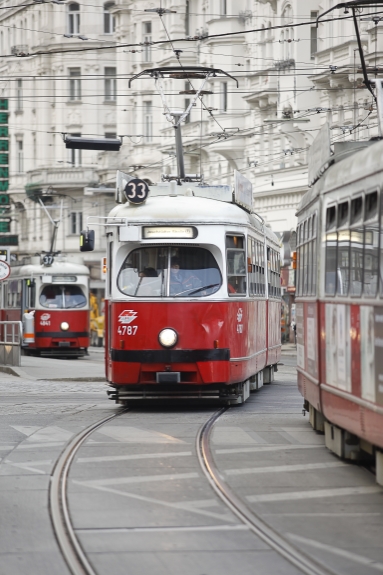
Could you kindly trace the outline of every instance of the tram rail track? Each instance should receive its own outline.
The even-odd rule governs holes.
[[[333,571],[324,567],[312,559],[290,544],[290,542],[274,530],[249,508],[232,490],[222,477],[215,463],[210,447],[210,437],[214,425],[222,414],[227,411],[228,407],[224,407],[213,415],[209,420],[202,425],[198,433],[196,440],[196,449],[200,465],[213,489],[220,498],[238,518],[245,525],[258,537],[302,572],[306,575],[336,575]]]
[[[333,571],[325,567],[303,553],[267,524],[236,495],[222,477],[218,468],[215,463],[210,446],[210,438],[215,422],[230,408],[224,407],[216,412],[200,427],[196,439],[196,450],[200,466],[212,488],[223,502],[247,528],[305,575],[335,575]],[[120,413],[116,413],[94,423],[76,435],[67,445],[57,460],[52,472],[49,491],[49,509],[53,528],[59,547],[72,575],[98,575],[96,571],[90,562],[77,537],[70,518],[67,493],[68,478],[71,465],[77,452],[92,433],[108,422],[125,413],[128,409],[124,409]]]
[[[126,408],[119,413],[116,413],[101,420],[89,426],[74,437],[67,445],[57,460],[55,465],[52,471],[49,492],[49,509],[54,532],[62,554],[72,574],[73,575],[97,575],[80,544],[74,530],[70,517],[67,496],[67,488],[68,476],[71,464],[78,450],[90,435],[104,424],[112,420],[126,412]]]

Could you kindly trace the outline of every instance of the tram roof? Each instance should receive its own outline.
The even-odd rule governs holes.
[[[232,225],[248,227],[252,227],[265,234],[272,240],[279,244],[277,236],[269,229],[263,225],[257,216],[249,213],[234,203],[195,196],[171,195],[149,196],[145,203],[137,206],[129,203],[121,204],[112,209],[106,221],[106,225],[113,223],[111,218],[121,219],[126,218],[126,222],[133,225],[162,224],[170,223],[177,224]]]
[[[364,180],[367,177],[372,176],[382,171],[381,164],[381,159],[383,152],[383,141],[378,141],[365,148],[347,156],[333,164],[308,192],[304,195],[297,209],[297,215],[306,207],[314,201],[317,197],[339,189],[355,182]]]
[[[75,262],[55,260],[50,266],[45,266],[42,264],[33,262],[18,266],[19,265],[12,265],[10,279],[17,277],[47,275],[62,275],[66,274],[89,275],[89,270],[85,265]]]

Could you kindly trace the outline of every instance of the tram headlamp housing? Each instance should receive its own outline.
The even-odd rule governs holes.
[[[170,348],[177,344],[178,339],[178,335],[176,331],[173,329],[169,328],[165,328],[160,332],[158,336],[159,342],[163,347]]]
[[[64,331],[68,331],[70,326],[68,322],[62,322],[60,326],[61,330]]]

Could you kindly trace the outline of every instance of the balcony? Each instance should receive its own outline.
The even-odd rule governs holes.
[[[75,189],[91,186],[100,180],[99,179],[95,168],[87,167],[71,167],[67,168],[61,167],[54,167],[37,169],[29,171],[27,175],[26,192],[28,197],[35,196],[39,191],[50,187],[57,191],[69,191]]]
[[[16,45],[11,47],[11,54],[15,56],[22,57],[28,56],[29,54],[29,49],[28,45]]]

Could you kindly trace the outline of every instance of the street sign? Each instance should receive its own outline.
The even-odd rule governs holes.
[[[18,246],[19,244],[18,239],[18,235],[7,235],[1,236],[0,234],[0,246]]]
[[[140,179],[134,178],[127,183],[124,190],[127,200],[131,203],[135,204],[139,204],[144,203],[147,198],[149,193],[149,189],[148,185],[145,181]]]
[[[0,260],[0,281],[2,281],[4,280],[10,275],[11,269],[8,263],[2,260]]]

